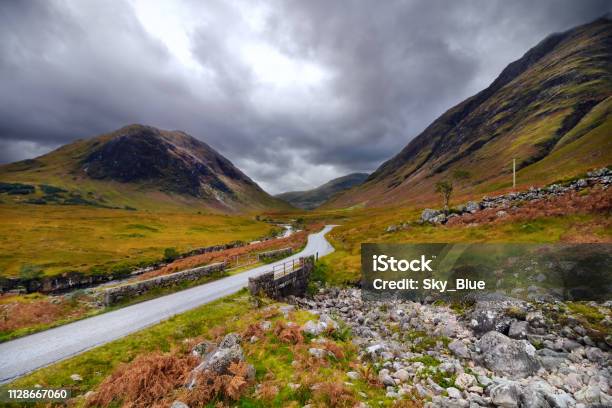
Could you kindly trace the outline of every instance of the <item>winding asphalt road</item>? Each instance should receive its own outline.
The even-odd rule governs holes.
[[[270,270],[275,265],[291,260],[316,254],[323,256],[333,252],[333,248],[325,238],[325,234],[331,230],[334,226],[326,226],[322,231],[309,235],[306,247],[300,252],[277,262],[258,267],[248,271],[185,290],[65,325],[0,344],[0,383],[5,383],[38,369],[125,336],[160,322],[172,316],[234,293],[247,286],[249,277],[253,277]]]

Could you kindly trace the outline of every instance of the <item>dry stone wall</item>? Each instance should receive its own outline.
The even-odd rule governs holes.
[[[222,271],[226,268],[226,262],[220,262],[175,273],[161,276],[130,284],[109,288],[104,291],[104,302],[107,307],[121,300],[136,296],[141,295],[155,288],[172,286],[185,281],[194,280],[210,275],[215,272]]]

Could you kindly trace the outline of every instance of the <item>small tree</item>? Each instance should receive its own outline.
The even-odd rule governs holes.
[[[164,251],[164,255],[163,260],[166,262],[171,262],[177,259],[180,255],[176,249],[174,248],[166,248]]]
[[[435,191],[441,195],[443,199],[444,205],[444,211],[448,214],[450,198],[452,194],[453,190],[453,185],[451,181],[443,180],[435,184]]]

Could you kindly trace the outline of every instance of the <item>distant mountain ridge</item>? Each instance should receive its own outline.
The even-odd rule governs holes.
[[[612,122],[610,114],[612,106],[612,20],[607,16],[588,24],[546,38],[516,61],[508,65],[490,86],[445,112],[407,145],[400,153],[383,164],[360,186],[334,198],[324,207],[341,208],[355,205],[380,206],[431,201],[435,196],[433,185],[443,179],[454,179],[458,192],[467,194],[490,191],[511,186],[512,159],[517,159],[517,182],[524,185],[540,184],[574,176],[587,170],[612,164]]]
[[[89,201],[107,205],[128,205],[132,207],[154,207],[156,202],[169,205],[202,207],[227,212],[289,208],[285,203],[269,195],[227,159],[207,144],[181,131],[168,131],[142,125],[130,125],[110,133],[68,144],[38,158],[0,166],[0,180],[6,182],[25,182],[50,184],[69,191],[83,192],[91,197]]]
[[[296,207],[311,210],[323,204],[336,194],[347,190],[362,183],[368,177],[368,173],[352,173],[345,176],[334,179],[318,187],[311,190],[287,192],[275,196],[291,204]]]

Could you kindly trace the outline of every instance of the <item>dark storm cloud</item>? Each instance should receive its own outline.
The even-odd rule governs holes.
[[[110,131],[129,123],[144,123],[169,129],[181,129],[211,144],[271,192],[310,187],[351,171],[371,171],[394,154],[445,110],[488,85],[507,64],[548,35],[591,20],[610,10],[607,1],[389,1],[376,4],[370,1],[273,1],[267,3],[210,1],[201,2],[43,1],[2,1],[0,12],[0,163],[32,157],[75,139]],[[148,12],[153,7],[165,7],[155,21]]]

